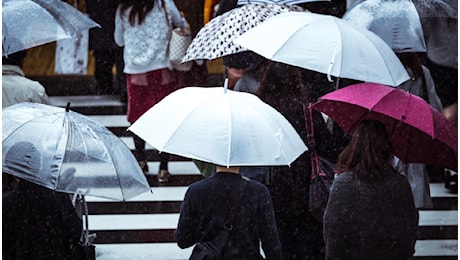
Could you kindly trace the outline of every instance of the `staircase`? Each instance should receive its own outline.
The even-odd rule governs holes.
[[[188,185],[203,178],[191,160],[177,156],[170,156],[169,169],[172,175],[169,182],[165,184],[158,183],[156,179],[159,163],[158,153],[151,147],[147,146],[147,155],[151,172],[147,174],[147,178],[152,188],[152,194],[148,193],[143,194],[127,202],[117,202],[100,198],[91,197],[87,198],[89,213],[89,229],[97,235],[95,242],[97,259],[188,259],[192,248],[181,249],[175,244],[174,233],[178,220],[181,203]],[[457,226],[458,228],[457,194],[450,194],[443,183],[431,183],[431,191],[434,203],[434,209],[420,211],[419,231],[414,259],[426,260],[437,259],[457,259],[458,253]],[[105,126],[118,136],[133,150],[134,144],[130,132],[125,131],[129,124],[126,120],[126,108],[117,96],[92,96],[50,96],[53,105],[65,107],[67,102],[71,102],[71,110],[87,115]]]

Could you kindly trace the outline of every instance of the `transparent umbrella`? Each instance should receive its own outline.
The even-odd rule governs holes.
[[[151,190],[146,178],[129,148],[116,136],[103,126],[84,115],[62,108],[41,104],[24,102],[2,109],[2,168],[3,172],[57,191],[85,195],[101,197],[115,200],[124,201]],[[36,165],[39,170],[26,172],[17,170],[9,159],[5,160],[6,154],[11,154],[13,147],[20,142],[30,142],[41,155],[41,160]]]
[[[343,19],[348,21],[362,28],[367,29],[373,32],[383,39],[395,52],[426,52],[426,45],[421,22],[417,11],[413,3],[408,0],[395,1],[377,0],[366,0],[355,6],[344,14]]]
[[[76,9],[64,1],[58,0],[4,0],[2,3],[2,55],[4,56],[19,51],[40,45],[58,40],[75,37],[77,33],[95,27],[100,27],[98,24]]]

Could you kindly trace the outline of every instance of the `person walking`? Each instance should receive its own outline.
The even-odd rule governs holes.
[[[199,242],[211,240],[217,236],[228,216],[240,193],[244,194],[241,198],[229,235],[222,252],[222,259],[263,259],[260,253],[260,244],[267,260],[275,259],[282,260],[282,252],[277,230],[273,207],[269,191],[265,186],[257,181],[245,179],[239,174],[239,167],[228,167],[216,165],[216,173],[212,176],[191,184],[188,188],[181,206],[180,214],[175,236],[179,248],[187,248]],[[240,188],[242,182],[248,182],[243,192]]]
[[[113,88],[113,66],[115,65],[116,72],[115,75],[121,102],[127,102],[126,83],[126,79],[123,70],[124,65],[123,56],[123,48],[118,46],[114,40],[115,16],[116,10],[121,0],[86,0],[86,8],[90,18],[96,22],[102,27],[98,28],[92,28],[89,32],[89,49],[93,49],[95,60],[95,68],[94,73],[98,95],[113,95],[115,92]]]
[[[324,218],[324,238],[326,245],[326,259],[409,259],[413,255],[418,225],[418,213],[415,207],[408,180],[396,171],[393,165],[393,152],[391,142],[385,127],[382,123],[374,120],[365,120],[358,125],[349,144],[339,156],[337,163],[338,172],[333,182]]]
[[[310,157],[308,150],[298,158],[289,166],[277,166],[270,169],[271,177],[269,189],[273,200],[275,213],[283,254],[283,259],[324,259],[323,225],[309,211],[309,187],[312,169]],[[320,73],[277,62],[272,62],[267,65],[256,93],[264,101],[280,112],[292,125],[305,143],[308,143],[304,108],[321,96],[335,89],[335,83],[328,82],[325,75]],[[320,112],[313,110],[312,116],[314,127],[317,153],[330,161],[335,161],[338,155],[348,141],[342,129],[334,123],[329,131],[328,125]]]
[[[440,112],[442,112],[442,105],[437,93],[434,81],[428,68],[422,64],[420,55],[418,52],[411,51],[407,52],[396,52],[396,54],[401,61],[409,75],[410,79],[397,87],[422,98],[434,108]],[[396,164],[398,170],[407,177],[411,186],[415,204],[418,209],[426,209],[433,208],[433,203],[431,198],[430,183],[430,171],[435,171],[444,170],[437,167],[432,167],[428,165],[419,163],[404,163],[397,159]]]
[[[57,192],[22,179],[15,178],[16,184],[12,190],[3,193],[2,233],[3,237],[2,248],[2,259],[8,260],[19,259],[51,259],[74,260],[87,259],[83,247],[80,243],[80,239],[82,232],[82,222],[72,204],[68,194]],[[3,166],[3,175],[11,176],[12,172],[28,175],[36,176],[41,166],[41,154],[33,144],[28,142],[17,142],[6,153]]]
[[[127,118],[130,123],[134,122],[151,107],[173,91],[177,89],[176,79],[169,61],[168,47],[169,37],[171,33],[171,27],[180,27],[185,29],[187,25],[185,20],[181,15],[173,0],[125,0],[118,6],[115,17],[115,27],[114,36],[116,44],[124,47],[123,55],[124,59],[128,97],[127,112]],[[149,172],[145,153],[145,141],[134,135],[135,147],[140,165],[144,172]],[[158,182],[167,182],[169,177],[168,164],[169,154],[160,152],[160,164],[158,176]]]
[[[2,108],[5,108],[9,106],[23,102],[30,102],[46,104],[50,104],[49,98],[43,85],[26,77],[22,69],[25,57],[28,51],[25,50],[10,54],[7,56],[2,56]]]

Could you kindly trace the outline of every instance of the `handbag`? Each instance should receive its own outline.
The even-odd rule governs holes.
[[[191,31],[188,25],[188,22],[186,22],[188,28],[175,28],[171,30],[169,41],[168,49],[169,55],[169,59],[172,66],[175,70],[182,71],[190,71],[192,67],[193,63],[191,61],[182,63],[182,59],[184,58],[188,48],[192,41]],[[166,19],[171,29],[173,25],[169,23],[169,17],[167,13],[166,6],[164,1],[162,1],[163,5],[163,9],[165,14]]]
[[[311,167],[312,169],[309,187],[309,201],[308,208],[311,215],[322,223],[324,214],[326,208],[331,186],[336,172],[335,168],[335,164],[329,161],[323,157],[317,154],[316,148],[316,144],[314,136],[314,128],[311,103],[309,109],[309,120],[307,120],[306,109],[304,104],[304,116],[307,133],[307,144],[310,153]]]
[[[219,260],[223,259],[222,254],[222,250],[227,242],[229,234],[233,228],[232,224],[238,210],[240,203],[241,199],[244,195],[247,184],[250,180],[242,175],[242,181],[240,187],[240,191],[238,194],[238,196],[231,209],[227,219],[223,225],[222,228],[218,234],[213,240],[209,241],[201,241],[197,243],[194,247],[191,255],[189,260]],[[210,224],[208,227],[208,233],[211,226]]]
[[[192,37],[188,28],[186,29],[180,28],[176,28],[172,30],[171,35],[169,42],[169,58],[172,65],[175,70],[182,71],[190,71],[193,65],[191,61],[182,63],[182,60],[186,54],[187,50],[190,45],[192,41]]]

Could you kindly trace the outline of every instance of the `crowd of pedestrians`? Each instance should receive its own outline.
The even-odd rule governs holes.
[[[289,166],[229,167],[196,162],[207,169],[206,178],[189,186],[182,204],[175,237],[180,248],[190,247],[200,242],[213,240],[219,232],[219,223],[224,222],[240,192],[239,188],[242,182],[248,182],[241,205],[222,253],[223,259],[262,259],[260,247],[266,259],[409,259],[413,256],[418,224],[418,210],[433,207],[429,187],[430,175],[445,171],[422,164],[395,163],[392,145],[384,125],[374,120],[362,121],[351,135],[347,134],[337,125],[318,111],[313,111],[312,117],[318,154],[337,164],[337,170],[323,222],[318,220],[308,211],[311,162],[308,150]],[[95,80],[99,94],[114,94],[112,67],[116,66],[116,79],[122,100],[127,102],[127,121],[132,124],[143,114],[169,94],[189,83],[179,72],[173,70],[169,62],[167,49],[170,31],[174,27],[186,28],[188,24],[173,0],[114,0],[104,1],[86,0],[88,14],[102,27],[91,30],[90,45],[95,57]],[[3,255],[5,259],[18,259],[36,257],[40,259],[77,259],[83,255],[78,246],[81,232],[81,221],[73,210],[68,197],[24,181],[13,179],[3,171],[4,185],[3,202],[8,214],[3,219],[4,248],[8,249]],[[305,107],[315,102],[322,95],[359,81],[334,79],[331,83],[322,73],[268,60],[250,51],[223,57],[225,74],[228,79],[230,89],[252,93],[277,110],[290,122],[306,144],[308,137],[306,126]],[[25,101],[49,104],[45,89],[39,83],[26,79],[21,69],[25,55],[25,51],[3,57],[3,87],[2,108]],[[438,93],[439,84],[431,73],[423,53],[396,52],[411,79],[398,87],[421,97],[439,112],[457,103],[441,99]],[[20,143],[15,154],[7,154],[7,161],[22,171],[36,171],[40,155],[28,143]],[[344,0],[303,4],[310,11],[341,17],[347,8]],[[135,154],[144,173],[149,172],[145,141],[134,135]],[[158,183],[168,182],[170,175],[168,168],[169,154],[164,152],[159,155]],[[238,6],[236,1],[222,0],[215,15],[220,15]],[[45,200],[54,202],[49,210],[35,207]],[[47,229],[47,223],[35,224],[44,219],[53,219],[53,228]],[[30,234],[39,237],[50,237],[49,241],[30,240]],[[59,236],[64,244],[53,244]],[[23,170],[25,157],[30,167]]]

